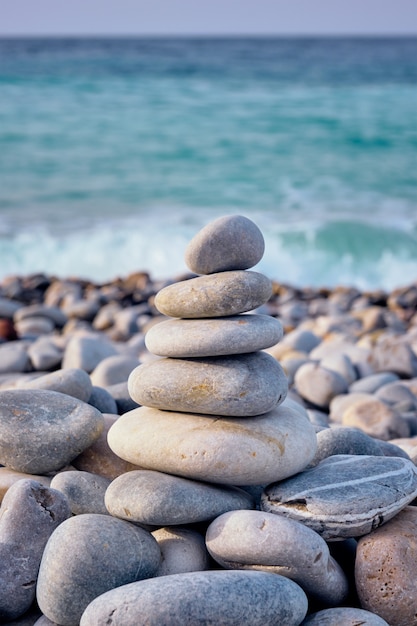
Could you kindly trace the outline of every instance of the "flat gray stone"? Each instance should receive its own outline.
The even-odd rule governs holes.
[[[240,626],[246,623],[255,626],[299,626],[307,611],[307,598],[301,588],[294,582],[279,575],[262,572],[248,571],[207,571],[176,574],[130,584],[108,592],[95,600],[84,610],[79,626],[104,626],[110,618],[112,626],[162,626],[195,625],[199,624],[207,626]]]
[[[77,368],[82,369],[89,373],[93,371],[100,361],[109,356],[117,354],[117,350],[110,342],[103,338],[92,334],[84,335],[73,335],[70,339],[66,347],[62,363],[62,368],[66,369],[71,368]]]
[[[163,527],[151,533],[158,543],[162,557],[159,567],[154,577],[196,571],[203,571],[208,570],[211,564],[210,559],[203,536],[197,531],[181,527]]]
[[[110,356],[102,360],[93,370],[90,375],[91,381],[94,386],[105,387],[127,381],[129,376],[133,369],[139,365],[139,359],[135,357],[123,354]]]
[[[61,472],[57,474],[52,478],[51,487],[59,491],[65,495],[68,501],[72,515],[78,515],[88,513],[108,514],[104,500],[106,491],[112,480],[99,475],[83,471],[72,470]]]
[[[333,428],[326,428],[317,433],[317,451],[311,465],[316,465],[325,458],[336,455],[362,455],[385,456],[378,441],[357,428],[341,427],[335,427]]]
[[[317,532],[326,540],[331,540],[365,535],[393,517],[417,496],[417,468],[411,461],[398,457],[355,455],[335,455],[321,461],[318,465],[282,482],[269,485],[265,490],[261,500],[261,506],[264,511],[286,516],[302,522]]]
[[[285,399],[289,387],[281,365],[271,356],[263,352],[225,357],[211,357],[191,359],[180,359],[164,358],[145,363],[135,369],[129,377],[128,386],[130,396],[140,405],[166,410],[228,416],[253,416],[268,412]]]
[[[62,369],[22,382],[18,387],[26,389],[41,389],[59,392],[78,399],[84,402],[88,401],[92,392],[92,384],[89,376],[84,370],[77,368]]]
[[[178,319],[168,320],[154,326],[147,332],[145,340],[147,349],[154,354],[161,356],[179,358],[217,356],[247,353],[265,349],[279,342],[283,334],[282,324],[279,320],[267,315],[243,314],[243,315],[220,318],[195,320],[191,319]]]
[[[198,274],[208,274],[228,270],[244,270],[252,267],[260,261],[264,253],[265,245],[263,235],[254,222],[241,215],[232,215],[219,218],[209,223],[197,233],[189,243],[185,252],[185,262],[190,270]]]
[[[230,485],[262,485],[291,476],[306,467],[314,456],[317,444],[314,427],[299,411],[289,407],[279,406],[265,415],[245,418],[226,418],[171,412],[145,407],[141,407],[123,415],[113,424],[108,433],[108,445],[121,458],[142,467],[204,481]]]
[[[22,341],[12,341],[4,344],[0,344],[0,374],[17,373],[21,373],[30,369],[30,361],[27,350],[27,344]]]
[[[231,316],[253,310],[265,303],[272,296],[272,282],[262,274],[251,271],[237,270],[223,272],[195,278],[175,283],[164,288],[156,294],[154,303],[159,312],[170,317],[187,318],[203,318]]]
[[[50,620],[66,626],[78,626],[83,611],[93,599],[111,589],[155,575],[161,556],[158,544],[149,532],[140,527],[107,515],[85,514],[72,517],[61,524],[52,535],[44,551],[39,571],[37,587],[37,599],[40,609]]]
[[[68,320],[67,315],[59,308],[55,306],[50,306],[43,304],[35,304],[31,305],[20,307],[15,311],[14,319],[16,323],[28,318],[39,317],[43,317],[53,322],[53,326],[63,327]]]
[[[206,544],[209,552],[216,562],[226,569],[260,570],[282,575],[296,581],[307,594],[327,605],[335,606],[343,602],[348,592],[348,582],[339,564],[331,556],[326,542],[315,532],[299,522],[277,515],[261,511],[237,510],[222,514],[209,525],[206,535]]]
[[[40,336],[30,345],[27,352],[34,370],[46,371],[57,368],[60,364],[62,360],[63,350],[57,344],[53,336]]]
[[[304,399],[318,407],[326,409],[328,408],[332,399],[336,396],[346,393],[348,389],[348,385],[345,379],[338,373],[332,370],[326,368],[317,363],[310,362],[302,365],[297,369],[294,378],[294,382],[298,392]]]
[[[35,599],[36,583],[38,571],[45,545],[53,532],[70,514],[67,499],[59,492],[49,488],[34,480],[22,479],[12,485],[4,497],[0,513],[0,622],[4,623],[23,615],[30,607]]]
[[[149,525],[159,526],[189,524],[213,519],[222,513],[236,509],[246,508],[250,509],[254,508],[254,502],[250,495],[243,490],[233,487],[214,485],[150,470],[139,470],[126,473],[118,477],[109,485],[105,494],[105,504],[110,514],[118,518]]]
[[[386,621],[376,614],[366,610],[358,608],[346,607],[325,609],[310,615],[302,622],[302,626],[389,626]]]
[[[359,379],[355,381],[350,385],[349,390],[351,392],[362,392],[371,394],[381,387],[389,383],[399,380],[398,375],[390,372],[381,372],[369,375]]]
[[[61,469],[96,440],[104,428],[103,415],[91,406],[73,397],[53,391],[20,389],[0,392],[0,463],[14,470],[35,474],[43,474]]]

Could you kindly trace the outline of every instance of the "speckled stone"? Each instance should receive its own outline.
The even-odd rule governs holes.
[[[302,522],[317,532],[326,540],[361,536],[368,533],[393,517],[417,496],[417,468],[411,461],[398,457],[355,455],[336,455],[323,460],[316,466],[286,480],[268,486],[262,495],[261,504],[262,509],[272,513],[283,515]]]
[[[179,358],[217,356],[247,353],[264,349],[271,346],[280,341],[283,334],[282,324],[279,320],[267,315],[243,314],[243,315],[220,318],[195,320],[191,319],[178,319],[168,320],[154,326],[147,332],[145,340],[148,350],[156,355]]]
[[[110,448],[123,459],[146,468],[204,481],[230,485],[262,485],[291,476],[306,467],[315,454],[317,444],[314,427],[299,411],[288,407],[280,406],[265,415],[251,418],[223,418],[171,412],[145,407],[141,407],[120,417],[109,430],[108,441]]]
[[[129,394],[138,404],[164,410],[199,413],[211,415],[244,417],[258,415],[268,412],[285,399],[288,387],[287,380],[280,364],[271,356],[261,351],[245,355],[235,355],[227,357],[210,357],[194,359],[178,359],[164,358],[143,364],[135,369],[131,374],[128,381]]]
[[[188,524],[210,520],[227,511],[244,508],[254,508],[254,501],[246,492],[237,488],[210,484],[149,470],[138,470],[129,472],[116,478],[107,489],[105,496],[105,504],[110,514],[119,518],[148,525],[160,526]]]
[[[326,542],[315,532],[299,522],[266,512],[241,510],[223,514],[213,521],[207,529],[206,544],[211,556],[223,567],[229,569],[261,570],[283,575],[297,582],[307,594],[331,606],[339,604],[346,598],[348,590],[348,582],[340,566],[331,556]]]
[[[41,389],[59,392],[78,399],[84,402],[88,401],[92,392],[92,384],[89,376],[84,370],[77,368],[70,368],[65,370],[61,369],[21,383],[20,387],[26,389]]]
[[[400,416],[397,412],[375,397],[367,400],[361,400],[351,405],[343,414],[342,421],[342,425],[359,428],[369,435],[376,438],[387,441],[394,438],[408,437],[410,434],[410,427],[407,421]]]
[[[104,427],[102,414],[91,406],[75,398],[54,391],[44,390],[21,390],[0,391],[0,463],[14,470],[35,474],[43,474],[61,469],[96,440],[100,435]]]
[[[210,564],[210,559],[203,536],[199,532],[187,528],[173,527],[163,527],[151,533],[158,543],[162,556],[160,565],[154,577],[196,571],[203,571],[209,569]]]
[[[11,486],[4,497],[0,511],[0,622],[4,623],[23,615],[31,606],[35,598],[36,583],[39,566],[46,543],[53,532],[71,514],[65,497],[61,493],[49,488],[34,480],[22,479]]]
[[[417,507],[409,506],[399,512],[397,516],[382,527],[361,538],[358,543],[355,570],[355,577],[358,594],[363,608],[376,613],[388,622],[392,626],[415,626],[417,622],[417,591],[416,587],[417,573]]]
[[[310,615],[302,622],[302,626],[390,626],[386,621],[374,613],[359,608],[343,607],[339,607],[322,610]]]
[[[201,276],[167,286],[160,290],[155,297],[155,306],[163,314],[171,317],[188,318],[203,318],[231,316],[253,310],[265,303],[272,294],[272,282],[262,274],[252,271],[236,270]]]
[[[189,243],[185,252],[185,262],[190,270],[198,274],[208,274],[228,270],[244,270],[252,267],[260,261],[264,253],[265,244],[263,236],[257,225],[246,217],[239,215],[231,215],[219,218],[209,223],[197,233]]]
[[[80,626],[103,626],[110,618],[112,626],[188,626],[200,624],[207,626],[240,626],[245,623],[254,626],[299,626],[307,611],[307,599],[301,588],[294,582],[282,576],[263,572],[223,571],[209,571],[177,574],[131,584],[108,592],[95,600],[86,608],[80,622]]]
[[[107,514],[107,510],[104,502],[105,492],[111,481],[105,477],[87,472],[74,470],[61,472],[54,476],[51,482],[51,487],[61,492],[67,497],[72,514],[77,515],[88,513],[94,513]]]
[[[51,536],[45,548],[39,571],[37,587],[37,601],[43,613],[51,620],[66,626],[78,626],[83,611],[93,599],[111,589],[139,580],[153,576],[157,570],[161,556],[158,544],[149,532],[140,527],[107,515],[85,514],[72,517],[61,524]]]

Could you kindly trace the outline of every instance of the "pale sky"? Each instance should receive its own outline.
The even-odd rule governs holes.
[[[162,35],[243,34],[374,34],[417,34],[417,0],[0,0],[0,35],[59,35],[72,34],[147,35],[158,34]]]

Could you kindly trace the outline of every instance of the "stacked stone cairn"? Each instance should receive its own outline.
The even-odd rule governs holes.
[[[415,581],[417,506],[417,468],[405,451],[385,437],[371,436],[347,423],[322,424],[321,406],[348,401],[347,386],[335,369],[348,373],[347,359],[311,361],[297,367],[290,391],[277,354],[287,354],[289,341],[313,341],[313,333],[302,329],[283,336],[282,324],[264,305],[271,299],[271,281],[252,269],[263,257],[264,240],[257,226],[243,216],[227,216],[214,221],[197,234],[186,249],[186,264],[196,276],[164,287],[155,295],[155,307],[166,319],[150,326],[146,335],[147,359],[124,358],[89,334],[69,340],[61,369],[32,379],[8,378],[0,394],[0,511],[0,623],[33,626],[138,626],[251,625],[417,626],[417,595]],[[94,360],[108,358],[120,377],[126,376],[130,397],[118,404],[120,418],[99,388],[92,390]],[[364,393],[368,423],[374,422],[369,394]],[[84,367],[68,360],[74,345]],[[11,345],[6,354],[15,355],[18,347]]]

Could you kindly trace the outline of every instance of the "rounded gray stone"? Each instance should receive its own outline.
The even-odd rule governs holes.
[[[161,556],[158,544],[149,532],[140,527],[107,515],[85,514],[72,517],[61,524],[51,536],[45,548],[39,571],[37,587],[37,601],[42,612],[52,621],[65,626],[78,626],[82,613],[92,600],[110,589],[149,577],[154,575],[158,568]]]
[[[210,563],[210,558],[203,536],[197,531],[181,527],[163,527],[151,533],[158,543],[162,557],[160,565],[154,577],[196,571],[203,571],[209,569]]]
[[[268,412],[285,399],[288,388],[287,379],[281,366],[274,358],[262,351],[250,354],[225,357],[211,357],[191,359],[180,359],[164,358],[145,363],[135,369],[129,377],[128,384],[130,396],[140,405],[166,410],[238,417],[259,415]]]
[[[123,415],[112,425],[108,433],[108,445],[118,456],[141,467],[204,481],[230,485],[262,485],[291,476],[307,466],[315,454],[317,443],[314,427],[298,410],[285,406],[279,406],[265,415],[245,418],[227,418],[163,411],[147,407],[141,407]]]
[[[315,532],[299,522],[277,515],[261,511],[236,511],[222,514],[209,525],[206,535],[206,544],[209,552],[216,562],[226,569],[260,570],[282,575],[296,581],[307,594],[328,605],[336,606],[346,598],[348,591],[348,583],[342,569],[331,556],[326,542]]]
[[[206,276],[201,276],[184,281],[178,282],[163,288],[156,294],[154,303],[159,312],[170,317],[187,318],[203,318],[231,316],[253,310],[265,303],[272,296],[272,282],[262,274],[252,271],[236,270],[217,273]]]
[[[139,365],[139,359],[132,356],[120,354],[107,357],[98,364],[91,373],[90,377],[93,385],[102,387],[106,387],[127,381],[128,378],[132,370]]]
[[[117,351],[113,344],[102,337],[91,333],[92,334],[78,335],[74,334],[69,340],[64,353],[62,364],[62,368],[66,369],[71,368],[77,368],[82,369],[89,373],[93,371],[100,361],[110,356],[117,354]]]
[[[55,475],[51,482],[51,487],[61,492],[67,497],[72,514],[76,515],[88,513],[94,513],[107,514],[104,498],[106,490],[110,484],[111,480],[99,475],[84,471],[71,470],[61,472]]]
[[[90,397],[88,399],[88,403],[96,408],[101,412],[107,414],[117,414],[118,412],[116,401],[110,393],[105,389],[101,387],[97,386],[93,386]]]
[[[30,389],[41,389],[59,392],[73,397],[85,402],[89,401],[92,391],[92,384],[89,376],[84,370],[77,368],[71,368],[67,369],[61,369],[54,372],[43,375],[25,382],[20,385],[21,388]]]
[[[372,374],[359,379],[351,384],[349,388],[349,392],[362,392],[371,394],[378,390],[381,387],[389,383],[399,380],[399,375],[389,372],[379,372],[381,373]]]
[[[346,427],[335,427],[333,428],[326,428],[317,433],[317,452],[311,464],[316,465],[324,459],[331,456],[343,454],[356,455],[362,455],[385,456],[378,441],[368,435],[359,429]]]
[[[254,509],[254,501],[248,493],[235,487],[219,486],[188,479],[160,472],[148,470],[138,470],[125,473],[111,482],[105,494],[105,503],[108,511],[113,516],[131,521],[149,525],[159,526],[187,524],[210,520],[227,511],[244,508]]]
[[[80,622],[80,626],[104,626],[110,618],[112,626],[170,626],[203,624],[207,626],[240,626],[246,623],[255,626],[299,626],[307,611],[307,598],[302,589],[294,582],[282,576],[263,572],[223,571],[208,571],[176,574],[131,584],[108,592],[95,600],[85,610]]]
[[[263,235],[257,225],[249,219],[241,215],[232,215],[219,218],[209,223],[197,233],[189,243],[185,252],[185,262],[190,270],[198,274],[208,274],[228,270],[245,270],[257,264],[263,256],[265,247]]]
[[[302,622],[302,626],[389,626],[386,621],[376,614],[366,610],[358,608],[346,607],[333,608],[325,609],[310,615]]]
[[[34,474],[43,474],[61,469],[88,447],[99,437],[104,427],[103,415],[93,407],[73,397],[53,391],[20,389],[0,392],[0,463],[14,470]]]
[[[243,314],[243,315],[220,318],[195,320],[191,319],[178,319],[168,320],[154,326],[147,332],[145,340],[147,349],[154,354],[167,357],[185,358],[229,355],[253,352],[267,348],[279,342],[283,334],[282,324],[279,320],[267,315]]]
[[[326,540],[363,536],[393,517],[417,496],[417,468],[411,461],[398,457],[355,455],[335,455],[325,459],[316,466],[286,480],[267,486],[261,498],[261,506],[264,511],[286,516],[302,522],[317,532]]]
[[[346,393],[348,389],[347,381],[338,373],[332,370],[326,368],[317,363],[310,362],[302,365],[297,369],[294,378],[294,382],[298,392],[304,399],[321,408],[327,409],[331,401],[335,396]]]
[[[4,497],[0,511],[0,622],[4,623],[23,615],[30,607],[34,601],[38,571],[45,545],[53,532],[62,522],[70,516],[70,510],[66,498],[59,492],[31,479],[21,479],[10,487]]]

